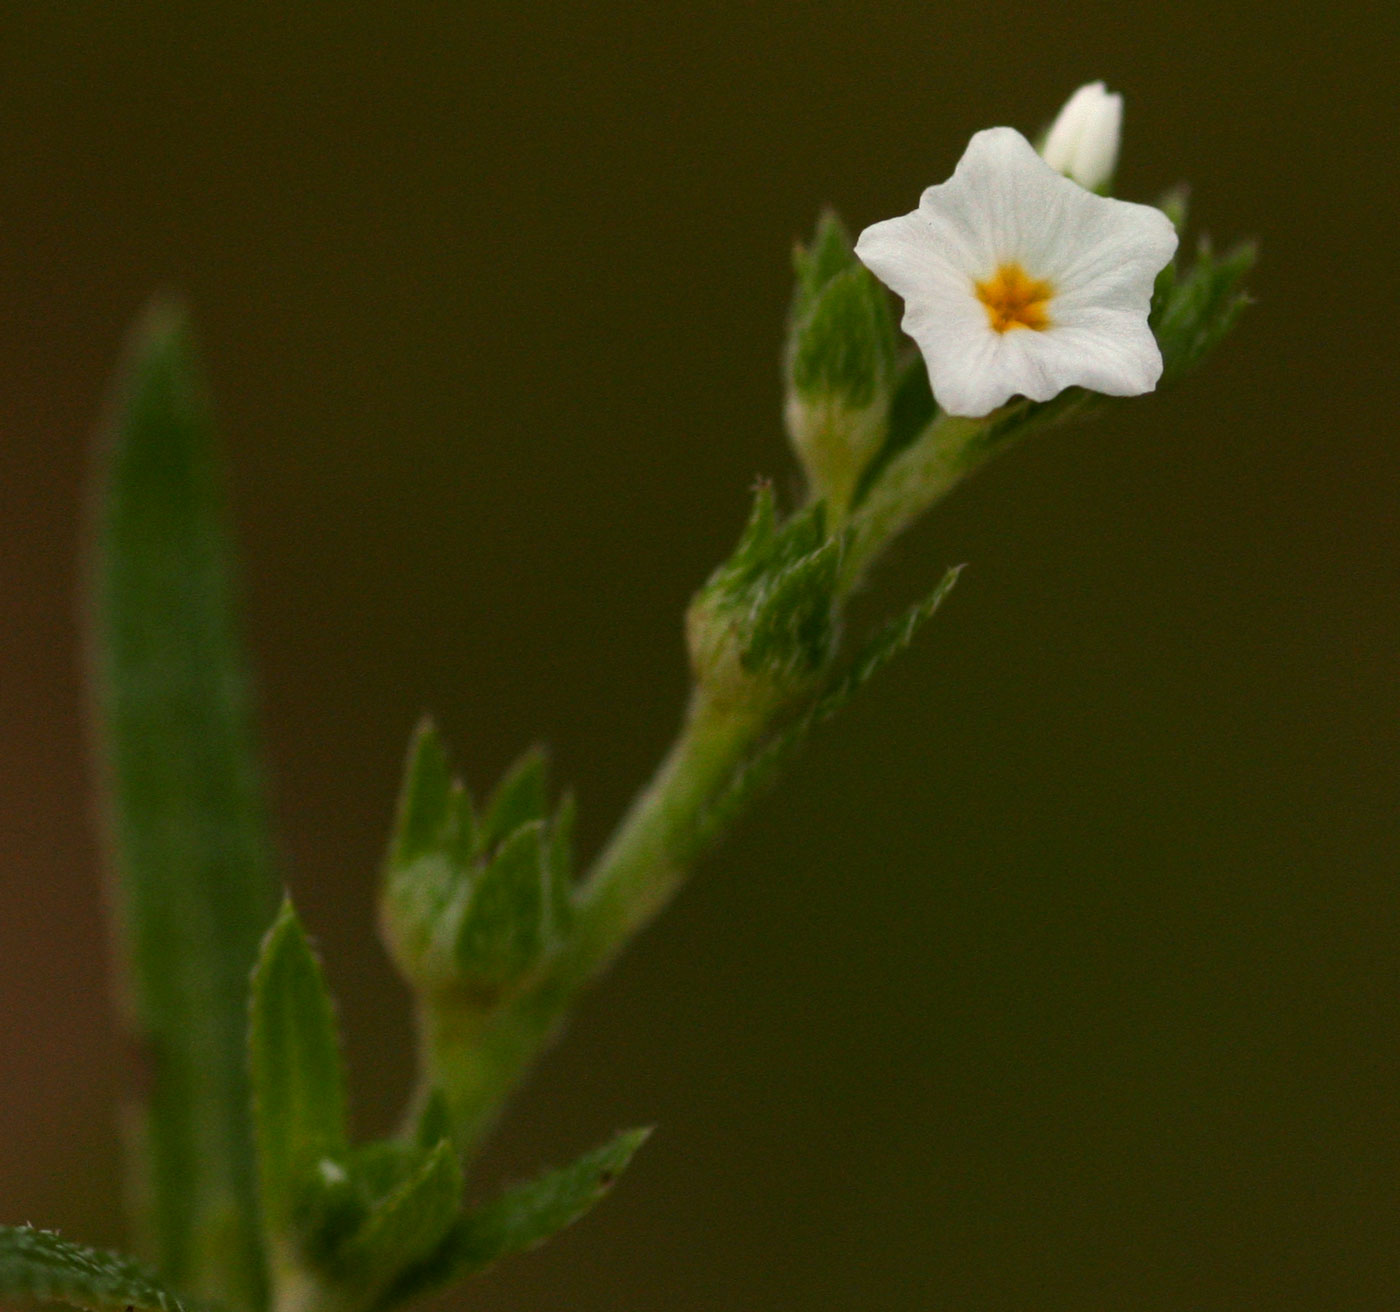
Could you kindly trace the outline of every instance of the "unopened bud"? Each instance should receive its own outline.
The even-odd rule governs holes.
[[[1122,95],[1107,92],[1104,82],[1096,81],[1080,87],[1060,111],[1045,139],[1041,154],[1051,166],[1090,191],[1101,191],[1109,183],[1115,170],[1120,146],[1123,105]]]

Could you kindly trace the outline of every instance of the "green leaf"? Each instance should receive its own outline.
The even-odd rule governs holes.
[[[372,1305],[384,1290],[408,1271],[433,1255],[447,1235],[461,1209],[463,1177],[454,1147],[444,1138],[412,1174],[377,1203],[356,1233],[340,1246],[333,1260],[332,1270],[336,1281],[353,1286],[355,1305]]]
[[[124,1256],[71,1244],[54,1233],[26,1227],[0,1227],[0,1304],[21,1300],[45,1303],[60,1302],[92,1312],[131,1312],[132,1308],[160,1312],[184,1312],[192,1307],[162,1287],[156,1274],[138,1262]]]
[[[600,1201],[650,1133],[649,1128],[627,1131],[568,1166],[506,1191],[501,1197],[459,1219],[434,1257],[407,1274],[382,1298],[379,1307],[386,1309],[483,1270],[507,1256],[533,1248],[579,1219]]]
[[[253,976],[249,1044],[253,1092],[254,1120],[264,1230],[273,1254],[282,1254],[296,1233],[298,1216],[318,1186],[317,1172],[323,1162],[342,1163],[347,1155],[344,1079],[333,1008],[320,968],[288,900],[267,935]]]
[[[149,312],[134,335],[101,446],[89,617],[89,646],[110,880],[117,906],[126,1021],[149,1072],[145,1104],[139,1110],[133,1198],[143,1204],[136,1226],[161,1270],[180,1286],[252,1307],[261,1298],[244,1040],[246,980],[276,901],[266,811],[254,744],[252,700],[235,620],[236,598],[220,471],[208,405],[182,314],[162,304]]]
[[[961,566],[947,570],[938,585],[929,595],[880,629],[802,716],[778,730],[740,765],[726,788],[716,796],[697,823],[696,845],[706,846],[729,829],[754,798],[771,783],[781,768],[799,751],[814,728],[835,716],[878,671],[911,645],[920,630],[939,608],[961,574]]]
[[[963,565],[947,569],[938,585],[924,598],[887,623],[872,636],[835,683],[817,702],[813,714],[817,723],[823,722],[838,713],[871,678],[910,646],[923,627],[939,609],[960,577]]]

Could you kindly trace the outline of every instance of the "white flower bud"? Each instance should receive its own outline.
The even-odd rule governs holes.
[[[1063,107],[1047,134],[1041,153],[1051,166],[1090,191],[1097,191],[1111,179],[1116,165],[1120,142],[1123,103],[1121,95],[1107,92],[1101,80],[1081,86]]]

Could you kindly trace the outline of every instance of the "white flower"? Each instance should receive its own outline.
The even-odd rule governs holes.
[[[1050,166],[1091,191],[1097,191],[1111,179],[1116,165],[1120,143],[1123,103],[1121,95],[1108,93],[1102,80],[1081,86],[1063,107],[1047,134],[1041,153]]]
[[[946,413],[982,417],[1017,393],[1044,402],[1072,384],[1116,396],[1151,392],[1162,372],[1162,359],[1147,320],[1155,276],[1173,256],[1178,240],[1170,220],[1156,208],[1097,196],[1053,170],[1015,129],[995,128],[976,133],[948,182],[926,189],[917,211],[867,227],[855,246],[859,259],[906,301],[902,325],[924,354],[934,395]]]

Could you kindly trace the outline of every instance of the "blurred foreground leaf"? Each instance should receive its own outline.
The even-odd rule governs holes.
[[[150,1309],[156,1312],[185,1312],[187,1305],[159,1286],[156,1275],[129,1258],[68,1243],[53,1233],[25,1227],[0,1227],[0,1301],[62,1302],[93,1312],[129,1312],[133,1309]]]
[[[223,525],[224,505],[210,416],[182,315],[169,305],[147,313],[129,351],[101,449],[90,618],[90,655],[109,867],[125,986],[125,1013],[144,1078],[133,1148],[133,1189],[142,1243],[165,1276],[180,1287],[252,1308],[260,1303],[262,1267],[253,1219],[256,1214],[246,1058],[246,985],[258,943],[275,907],[263,795],[254,756],[250,694],[236,631],[230,549]]]

